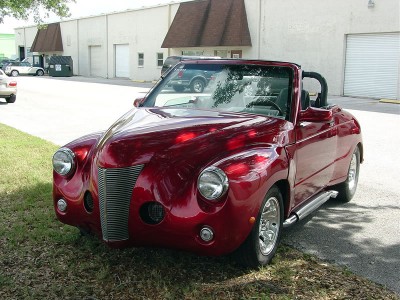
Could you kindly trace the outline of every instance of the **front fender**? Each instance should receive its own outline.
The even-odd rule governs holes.
[[[288,176],[288,163],[286,153],[283,148],[273,146],[269,148],[255,148],[237,153],[213,164],[221,169],[227,174],[229,181],[229,189],[224,210],[230,212],[231,224],[231,230],[236,233],[239,239],[238,244],[242,244],[249,234],[253,226],[252,217],[257,218],[262,202],[269,189],[277,182],[281,180],[286,180]]]

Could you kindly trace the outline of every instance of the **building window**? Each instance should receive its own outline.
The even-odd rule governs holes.
[[[144,67],[144,53],[138,53],[138,66],[140,67]]]
[[[228,58],[228,51],[226,50],[215,50],[214,52],[214,56],[217,56],[223,58]]]
[[[162,67],[163,65],[163,61],[164,61],[163,57],[163,53],[157,53],[157,65],[158,67]]]
[[[182,51],[182,55],[187,56],[203,56],[204,52],[205,51],[195,50],[185,50],[187,51]]]

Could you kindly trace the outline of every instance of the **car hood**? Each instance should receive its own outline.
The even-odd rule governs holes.
[[[197,165],[203,165],[206,161],[210,162],[214,157],[223,156],[232,151],[258,144],[284,144],[288,142],[287,130],[291,123],[277,118],[247,114],[222,112],[205,110],[174,108],[135,108],[122,117],[109,128],[98,141],[96,152],[96,161],[98,166],[104,168],[118,168],[147,163],[151,160],[164,165],[178,164],[183,158]]]

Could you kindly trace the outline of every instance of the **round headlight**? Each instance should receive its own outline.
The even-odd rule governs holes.
[[[52,160],[53,164],[53,169],[59,174],[64,176],[70,174],[73,170],[75,166],[75,156],[74,154],[70,149],[66,148],[60,148],[54,155]]]
[[[222,170],[216,167],[212,166],[207,168],[203,170],[199,177],[198,182],[198,189],[201,195],[208,200],[216,200],[222,196],[227,190],[229,185],[227,176]]]

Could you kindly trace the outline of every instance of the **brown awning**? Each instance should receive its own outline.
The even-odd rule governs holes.
[[[38,29],[37,33],[30,50],[32,52],[46,52],[59,51],[63,51],[63,47],[61,35],[60,23],[54,23],[52,24],[48,24],[44,29]]]
[[[169,30],[161,47],[166,48],[196,47],[221,46],[251,46],[251,39],[247,21],[247,17],[244,0],[197,0],[197,1],[181,3]]]

